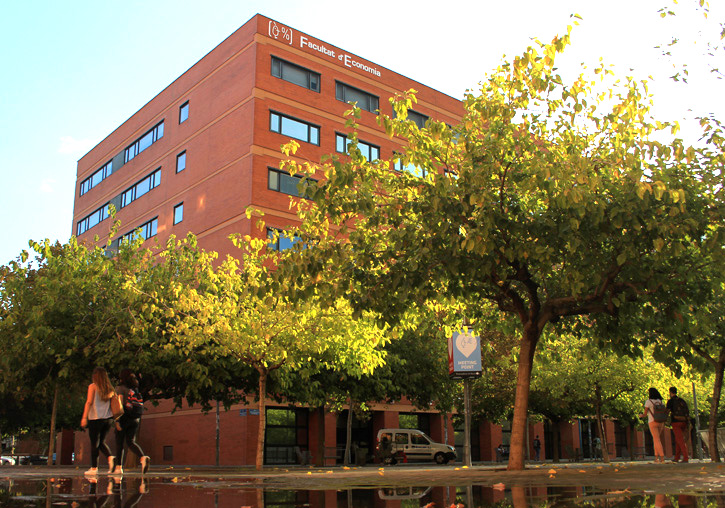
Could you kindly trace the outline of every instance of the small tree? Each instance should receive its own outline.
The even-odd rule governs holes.
[[[256,469],[261,470],[264,463],[265,413],[268,379],[273,374],[283,378],[293,372],[298,376],[307,377],[324,368],[338,370],[349,375],[360,376],[371,371],[382,363],[382,352],[377,346],[385,341],[381,331],[375,327],[355,326],[350,309],[342,301],[326,307],[317,298],[308,298],[303,301],[292,301],[289,296],[296,281],[279,281],[272,277],[271,268],[283,262],[287,256],[268,251],[266,240],[247,237],[234,237],[234,244],[241,249],[240,261],[229,257],[215,270],[208,264],[200,268],[208,275],[210,285],[203,291],[179,284],[174,288],[179,297],[174,313],[177,322],[173,325],[174,337],[180,347],[195,349],[202,346],[207,354],[216,357],[230,357],[254,369],[258,377],[257,395],[260,415],[256,459]]]

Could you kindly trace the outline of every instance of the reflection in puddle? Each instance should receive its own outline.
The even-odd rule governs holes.
[[[149,480],[131,477],[127,478],[99,478],[95,484],[84,478],[52,478],[48,480],[0,480],[0,508],[22,508],[66,506],[72,508],[142,508],[146,507],[235,508],[334,508],[469,508],[521,508],[578,506],[604,508],[687,508],[692,507],[725,508],[725,496],[712,494],[705,489],[672,494],[661,494],[597,489],[589,487],[561,487],[541,486],[514,487],[476,485],[449,487],[434,486],[361,488],[338,490],[281,490],[256,488],[250,485],[220,481],[212,484],[175,482],[168,479],[153,478]]]

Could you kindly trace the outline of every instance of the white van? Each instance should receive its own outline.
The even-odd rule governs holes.
[[[377,448],[378,456],[384,464],[396,464],[399,460],[408,461],[434,461],[439,464],[444,464],[456,459],[456,452],[454,447],[448,445],[435,442],[423,432],[415,429],[380,429],[377,435]]]

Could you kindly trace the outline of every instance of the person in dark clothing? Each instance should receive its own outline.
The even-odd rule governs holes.
[[[146,473],[150,464],[150,459],[143,451],[136,441],[136,437],[139,429],[143,407],[142,400],[139,391],[139,384],[136,375],[129,369],[123,369],[120,374],[121,383],[116,389],[116,393],[121,396],[124,409],[124,413],[116,424],[117,464],[113,474],[123,474],[122,466],[124,459],[125,451],[124,444],[140,458],[142,474]]]
[[[670,387],[669,392],[670,398],[665,406],[670,411],[672,428],[675,438],[675,452],[673,461],[678,462],[682,456],[682,462],[689,462],[688,450],[685,437],[689,424],[689,409],[686,402],[681,398],[677,396],[677,387]]]
[[[541,442],[538,435],[537,434],[535,438],[533,441],[533,447],[535,454],[535,461],[539,461],[540,459]]]

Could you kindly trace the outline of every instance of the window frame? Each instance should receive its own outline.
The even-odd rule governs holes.
[[[284,59],[271,55],[270,74],[274,77],[318,93],[321,93],[321,73],[312,70]],[[291,80],[284,77],[284,66],[289,66],[307,74],[307,84],[306,86]],[[317,80],[317,87],[316,89],[312,87],[312,76],[316,76]],[[279,67],[279,76],[275,72],[275,63],[278,63]]]
[[[144,242],[158,234],[158,215],[125,234],[120,236],[118,240],[120,245],[123,241],[128,241],[129,244],[135,239],[134,236],[138,231],[142,231],[141,236]]]
[[[183,149],[183,151],[178,154],[177,153],[176,161],[176,165],[175,170],[176,174],[180,173],[186,169],[186,155],[187,151]],[[184,165],[180,170],[179,167],[179,162],[182,157],[183,157],[183,161]]]
[[[296,236],[291,239],[285,236],[285,230],[277,227],[266,226],[266,230],[267,236],[266,236],[268,248],[277,252],[283,252],[292,248],[297,243],[302,239]],[[284,239],[286,241],[290,242],[289,246],[281,249],[280,241]],[[274,236],[275,233],[277,233],[277,238],[273,243],[271,236]]]
[[[290,173],[271,166],[267,166],[268,171],[267,188],[272,191],[304,199],[310,199],[309,197],[300,195],[297,187],[302,180],[305,179],[312,182],[317,182],[317,180],[312,178],[300,176],[292,175]],[[286,177],[297,180],[295,187],[297,193],[292,193],[282,190],[282,177]],[[276,189],[272,184],[271,177],[272,173],[277,175],[277,184]]]
[[[89,214],[85,217],[77,222],[76,236],[80,236],[102,222],[110,216],[109,209],[110,202],[108,202],[103,205]],[[91,218],[98,213],[98,220],[91,225],[90,226]],[[82,232],[81,230],[81,225],[84,225]]]
[[[269,123],[270,131],[277,133],[283,136],[305,142],[316,146],[320,146],[321,128],[320,126],[279,112],[274,110],[269,110]],[[301,124],[307,127],[307,139],[305,139],[290,135],[282,131],[282,120],[284,119]],[[273,118],[274,116],[278,117],[277,126],[278,130],[273,129]],[[311,134],[314,128],[316,131],[316,142],[311,142],[312,137]]]
[[[162,120],[132,143],[125,148],[124,153],[124,163],[128,163],[148,148],[149,148],[163,137],[164,131],[164,120]],[[141,142],[149,135],[151,135],[151,141],[148,145],[141,148]]]
[[[336,99],[346,103],[357,102],[357,107],[363,110],[376,114],[380,107],[380,97],[371,93],[340,81],[336,80],[335,93]],[[359,100],[346,98],[346,90],[349,90],[365,95],[368,100],[368,104],[362,105]],[[374,108],[370,101],[374,98],[375,104]]]
[[[179,106],[179,124],[183,123],[189,119],[190,110],[189,105],[189,100],[188,100]],[[185,117],[184,115],[185,112]]]
[[[183,221],[184,207],[184,203],[183,201],[174,206],[173,213],[173,225],[177,225]],[[177,211],[180,210],[180,214],[181,216],[177,221]]]
[[[424,167],[420,167],[411,163],[406,164],[403,168],[403,154],[398,152],[394,152],[393,159],[393,168],[395,172],[401,173],[405,172],[416,178],[424,178],[428,175],[428,171]]]
[[[358,139],[358,149],[361,151],[362,155],[366,157],[368,161],[372,162],[372,161],[380,159],[380,147],[371,143]],[[335,148],[337,153],[348,154],[349,139],[347,135],[336,131],[335,136]],[[338,145],[338,141],[340,138],[344,139],[344,143],[345,150],[340,152]],[[372,158],[372,152],[373,148],[377,150],[377,157]],[[367,149],[368,153],[366,156],[365,152],[360,147]]]
[[[120,208],[124,208],[129,205],[161,184],[161,166],[154,171],[125,190],[121,194],[121,199]],[[147,181],[149,182],[149,186],[146,191],[139,195],[138,194],[139,186],[145,183]],[[127,201],[127,196],[129,197]]]
[[[113,173],[113,159],[112,159],[92,173],[89,177],[85,178],[81,183],[79,191],[79,196],[82,196],[98,185],[109,176]],[[93,181],[94,177],[100,173],[101,176],[97,183],[94,184]]]

